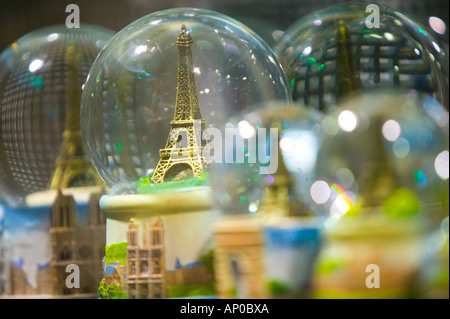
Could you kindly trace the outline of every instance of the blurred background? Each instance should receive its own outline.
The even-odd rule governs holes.
[[[284,30],[300,18],[307,14],[335,4],[350,2],[374,3],[387,6],[401,11],[408,15],[417,22],[428,28],[448,51],[448,40],[449,0],[432,0],[428,1],[418,0],[377,0],[353,1],[331,0],[218,0],[211,1],[207,0],[100,0],[94,1],[84,0],[80,1],[74,0],[41,0],[37,1],[27,0],[2,0],[0,4],[0,25],[1,29],[0,44],[0,51],[28,32],[48,25],[64,23],[69,13],[65,12],[66,6],[73,3],[79,6],[81,23],[95,24],[118,31],[138,18],[159,10],[177,7],[197,7],[216,11],[230,16],[244,23],[258,33],[270,46],[273,42],[273,31]],[[437,28],[430,23],[430,17],[436,17],[442,20],[446,26],[442,35],[442,27]]]
[[[0,0],[0,52],[9,46],[25,34],[43,27],[58,24],[64,24],[69,13],[65,11],[68,4],[75,4],[79,6],[81,24],[93,24],[107,28],[117,32],[134,21],[144,16],[160,10],[181,7],[194,7],[212,10],[225,14],[245,24],[261,36],[269,46],[273,45],[283,32],[298,20],[306,15],[333,5],[350,2],[344,0],[216,0],[212,1],[204,0],[101,0],[93,1],[83,0],[79,1],[75,0]],[[449,0],[402,0],[365,0],[351,2],[384,5],[402,12],[421,25],[440,42],[441,46],[448,52],[449,48]],[[24,231],[26,227],[39,229],[38,233],[46,237],[41,241],[45,243],[42,254],[47,258],[50,248],[47,217],[50,213],[50,208],[46,205],[43,209],[21,214],[13,212],[9,215],[14,217],[10,223]],[[24,245],[15,250],[25,257],[33,247],[34,242],[29,233],[24,232],[27,246]],[[13,266],[20,270],[25,269],[26,263],[21,259],[13,255]],[[442,257],[444,266],[443,272],[448,289],[448,247],[446,257]],[[16,288],[20,279],[21,284],[27,282],[27,277],[18,272],[14,284]],[[35,260],[29,263],[33,267],[33,271],[39,271],[45,267],[38,263],[37,270]],[[0,211],[0,236],[5,228],[2,224],[2,211]],[[14,288],[22,294],[31,294],[20,286],[21,290]],[[2,279],[2,264],[0,263],[0,285]],[[93,199],[98,203],[98,197]],[[36,222],[29,222],[34,218]],[[42,225],[37,222],[43,220]],[[3,223],[8,226],[8,221]],[[102,255],[104,244],[101,248]],[[0,286],[0,296],[2,291]]]

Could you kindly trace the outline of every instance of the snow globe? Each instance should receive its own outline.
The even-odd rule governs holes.
[[[107,241],[105,276],[100,288],[105,298],[115,293],[132,298],[184,297],[197,295],[210,296],[215,294],[212,270],[212,224],[218,215],[211,202],[208,167],[214,147],[209,131],[221,126],[227,119],[255,104],[271,100],[289,100],[288,86],[280,65],[274,54],[259,36],[242,24],[222,14],[202,9],[180,8],[155,12],[137,20],[119,32],[104,48],[92,66],[83,91],[81,111],[83,138],[92,163],[113,193],[102,197],[99,204],[107,216]]]
[[[311,200],[309,194],[311,183],[315,180],[317,155],[324,133],[321,125],[322,115],[319,111],[287,103],[268,103],[230,119],[225,125],[224,163],[215,162],[212,168],[212,183],[214,199],[223,215],[215,224],[216,255],[215,260],[216,277],[219,295],[224,298],[308,298],[312,291],[312,278],[315,261],[321,245],[321,230],[322,220],[311,208]]]
[[[87,297],[96,296],[97,284],[102,275],[101,261],[104,254],[105,234],[105,219],[101,217],[98,207],[99,194],[102,190],[102,182],[89,161],[82,142],[80,124],[80,103],[82,87],[92,63],[102,47],[114,35],[113,31],[98,26],[86,24],[77,29],[70,29],[63,25],[50,26],[30,32],[13,43],[0,54],[0,195],[5,201],[3,208],[3,232],[10,245],[8,260],[4,262],[7,266],[10,285],[6,295],[31,295],[46,296],[81,295]],[[80,280],[79,287],[66,287],[66,267],[71,264],[79,265]]]
[[[353,93],[367,90],[371,88],[405,88],[414,90],[423,97],[432,97],[448,110],[448,55],[438,41],[421,26],[400,12],[381,5],[354,3],[337,5],[315,12],[300,19],[288,29],[274,46],[274,50],[283,66],[289,81],[293,100],[303,102],[309,106],[326,111]]]
[[[325,136],[317,155],[317,173],[310,189],[310,195],[314,203],[310,208],[324,216],[329,216],[325,223],[326,244],[319,259],[315,280],[318,298],[404,298],[417,296],[424,265],[437,244],[429,238],[448,216],[448,132],[427,115],[415,94],[408,95],[403,92],[383,90],[357,96],[348,100],[326,116]]]

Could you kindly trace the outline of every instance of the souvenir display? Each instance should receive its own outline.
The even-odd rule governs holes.
[[[228,118],[258,103],[273,100],[290,100],[284,74],[272,51],[259,36],[242,24],[222,14],[200,9],[181,8],[160,11],[141,18],[122,30],[107,44],[93,64],[84,87],[81,108],[83,137],[92,162],[100,175],[114,193],[103,197],[99,204],[108,217],[105,280],[100,284],[106,297],[112,290],[126,293],[128,298],[207,296],[214,295],[212,264],[212,224],[219,214],[210,201],[210,173],[208,167],[216,159],[221,137],[213,134]],[[109,276],[119,276],[121,280],[111,281]],[[112,258],[109,254],[119,254],[120,258]]]
[[[7,295],[49,295],[53,296],[72,295],[95,295],[102,272],[101,262],[104,254],[105,236],[105,220],[98,207],[98,201],[102,192],[103,183],[91,164],[85,151],[80,128],[80,103],[82,88],[92,63],[102,47],[113,35],[112,31],[98,26],[86,25],[78,29],[69,29],[64,25],[56,25],[34,31],[20,38],[3,51],[0,57],[0,194],[5,200],[3,207],[3,235],[2,246],[6,252],[0,254],[4,266],[0,268],[0,278],[7,278],[8,282],[2,290]],[[68,289],[65,282],[67,276],[66,267],[76,263],[81,274],[80,286],[75,289]]]
[[[219,295],[224,298],[291,298],[310,297],[312,292],[312,276],[316,258],[321,246],[321,228],[324,220],[310,208],[309,190],[316,174],[317,153],[324,133],[320,123],[323,115],[315,110],[310,110],[291,104],[268,103],[255,110],[231,119],[224,127],[225,135],[236,136],[236,143],[225,143],[223,149],[226,157],[230,156],[230,161],[215,164],[212,169],[213,198],[223,215],[215,224],[216,255],[215,260],[216,278]]]
[[[105,0],[67,4],[63,24],[40,28],[42,19],[9,3],[0,5],[4,33],[0,65],[0,298],[188,299],[279,299],[258,303],[235,301],[218,307],[192,302],[166,310],[183,314],[269,313],[277,318],[277,309],[269,305],[283,299],[449,298],[449,111],[448,24],[447,2],[395,1],[388,5],[364,2],[341,4],[337,1],[258,3],[254,1],[209,3],[187,0],[183,7],[176,1],[151,2],[126,0],[103,11]],[[13,36],[18,39],[6,47],[5,41]],[[56,5],[48,20],[55,21]]]
[[[310,208],[321,215],[330,216],[325,223],[327,242],[319,262],[315,278],[320,297],[389,298],[404,298],[417,295],[427,256],[441,244],[430,241],[429,236],[440,229],[441,224],[448,215],[448,136],[424,110],[416,98],[405,98],[405,94],[381,91],[361,95],[346,101],[321,121],[326,134],[317,155],[317,174],[310,190],[310,195],[315,204]],[[376,286],[379,282],[366,282],[367,272],[382,271],[383,285],[377,289],[366,289]],[[446,241],[443,233],[439,242]]]

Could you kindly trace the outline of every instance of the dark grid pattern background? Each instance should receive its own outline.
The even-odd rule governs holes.
[[[360,25],[354,25],[350,27],[351,36],[350,40],[356,69],[359,74],[362,84],[373,86],[390,88],[395,87],[420,89],[424,93],[431,93],[436,92],[436,87],[431,84],[430,80],[432,71],[430,66],[424,58],[422,52],[415,52],[413,47],[408,46],[407,39],[393,30],[388,26],[381,24],[380,28],[370,34],[364,32],[365,24]],[[295,79],[291,86],[294,100],[301,101],[308,105],[324,110],[327,105],[336,103],[337,89],[337,39],[336,35],[326,42],[323,47],[315,47],[309,59],[297,57],[291,64],[296,66],[294,70]],[[394,40],[388,40],[382,36],[386,32],[393,34]]]

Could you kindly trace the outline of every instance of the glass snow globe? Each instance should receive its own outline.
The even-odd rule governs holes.
[[[235,297],[228,292],[233,285],[237,287],[237,296],[250,298],[269,297],[280,297],[303,298],[310,296],[313,267],[321,245],[321,230],[322,220],[311,208],[309,189],[315,180],[317,156],[324,133],[321,123],[323,115],[317,110],[287,103],[267,103],[253,110],[248,110],[226,122],[223,129],[224,145],[223,163],[215,162],[211,170],[211,176],[214,201],[222,213],[222,218],[215,224],[215,234],[218,245],[217,249],[218,263],[230,263],[226,256],[238,256],[233,259],[246,278],[260,276],[255,281],[263,285],[245,289],[238,283],[223,278],[235,278],[227,274],[225,267],[217,270],[218,288],[223,298]],[[259,251],[246,255],[252,248],[259,233],[262,240]],[[264,275],[257,270],[264,269]]]
[[[149,246],[149,241],[141,240],[154,225],[164,233],[159,243],[165,247],[158,262],[160,271],[168,276],[153,290],[142,289],[128,281],[127,298],[141,298],[174,297],[171,285],[181,286],[186,285],[182,275],[169,275],[188,268],[199,275],[191,276],[191,284],[210,285],[213,279],[211,273],[203,269],[202,260],[212,258],[211,247],[212,222],[219,216],[211,201],[209,170],[213,153],[221,151],[214,146],[222,141],[215,133],[227,119],[258,103],[273,100],[289,101],[290,97],[284,73],[272,50],[250,29],[237,21],[222,14],[202,9],[178,8],[155,12],[139,19],[117,33],[104,48],[93,64],[84,87],[81,108],[82,129],[84,142],[92,162],[100,175],[114,193],[101,197],[100,206],[107,215],[107,245]],[[137,263],[135,267],[128,263],[126,269],[136,269],[136,273],[126,273],[126,279],[130,280],[145,272]],[[193,296],[186,286],[183,294],[176,297]],[[111,259],[107,249],[106,260]],[[200,268],[190,269],[191,264]]]
[[[342,4],[317,11],[300,19],[288,29],[273,47],[287,75],[293,99],[324,111],[337,104],[342,100],[356,92],[365,91],[371,88],[406,88],[415,90],[425,97],[431,96],[448,110],[448,55],[438,41],[421,26],[402,13],[384,6],[371,4]]]
[[[310,189],[310,196],[315,204],[310,208],[324,216],[329,216],[325,224],[327,243],[319,261],[316,286],[320,292],[319,297],[332,297],[345,296],[353,298],[368,297],[395,298],[408,296],[415,292],[412,288],[417,281],[426,257],[425,241],[428,234],[438,229],[448,213],[448,131],[438,125],[434,119],[428,116],[414,94],[409,95],[403,92],[378,90],[369,94],[360,95],[346,101],[325,116],[322,122],[326,134],[317,155],[317,173]],[[384,285],[379,289],[362,289],[362,287],[376,287],[380,283],[375,279],[367,282],[366,277],[378,269],[382,271]]]
[[[23,284],[8,290],[8,295],[28,294],[33,297],[59,297],[70,294],[94,297],[97,293],[97,282],[102,276],[101,260],[105,245],[105,220],[98,208],[99,195],[102,191],[102,182],[89,160],[83,145],[80,124],[80,103],[82,88],[92,63],[102,47],[114,35],[113,31],[97,26],[84,24],[79,28],[70,29],[63,25],[49,26],[32,32],[20,38],[4,50],[0,56],[0,197],[4,196],[6,204],[2,206],[4,214],[4,230],[8,237],[10,253],[4,263],[10,266],[10,283],[19,281]],[[65,266],[83,259],[81,267],[82,275],[77,288],[67,290]]]
[[[203,162],[201,151],[208,142],[207,136],[201,132],[210,127],[218,127],[228,118],[254,104],[269,100],[289,100],[289,94],[284,74],[272,51],[259,36],[242,24],[222,14],[201,9],[179,8],[160,11],[143,17],[121,30],[107,45],[93,64],[83,92],[82,107],[82,127],[85,144],[93,163],[108,186],[117,194],[155,192],[157,188],[149,185],[172,181],[187,180],[191,177],[201,177]],[[168,164],[179,153],[178,165]],[[194,127],[194,122],[199,124],[199,130]]]
[[[82,87],[92,63],[102,47],[115,34],[111,30],[93,25],[83,24],[81,28],[70,29],[63,25],[50,26],[33,31],[14,42],[1,53],[0,58],[0,124],[1,128],[0,133],[0,192],[11,206],[24,204],[27,195],[50,188],[57,165],[56,161],[61,154],[63,142],[63,131],[79,132],[71,135],[77,140],[76,146],[81,150],[83,146],[79,122],[79,109]],[[67,182],[72,186],[90,183],[98,175],[91,168],[93,176]],[[87,156],[83,162],[90,166]]]
[[[214,198],[224,215],[231,215],[248,214],[270,219],[276,216],[308,216],[312,214],[306,201],[310,200],[308,184],[315,180],[317,154],[324,132],[321,125],[323,115],[319,111],[307,109],[298,105],[275,102],[264,104],[228,120],[223,127],[222,135],[224,135],[222,162],[216,161],[212,167],[212,183],[214,191]],[[269,209],[265,209],[262,203],[267,196],[267,203],[275,204]],[[284,197],[283,206],[275,203]]]

